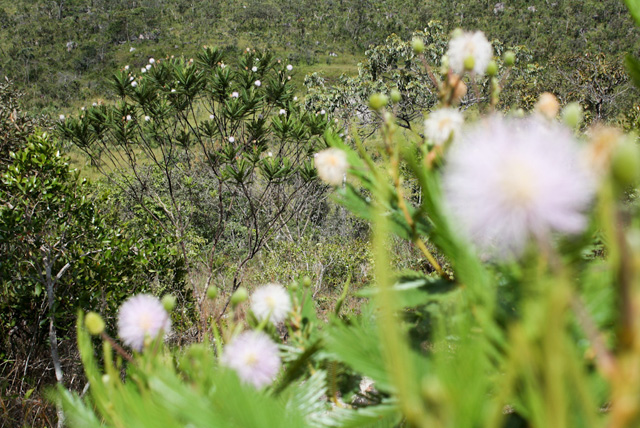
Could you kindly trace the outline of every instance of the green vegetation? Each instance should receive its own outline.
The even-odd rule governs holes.
[[[602,0],[428,1],[400,0],[257,1],[115,0],[0,1],[0,287],[0,421],[12,426],[266,427],[587,427],[632,428],[640,422],[638,363],[638,218],[640,96],[640,31],[640,0]],[[466,181],[450,178],[457,167]]]

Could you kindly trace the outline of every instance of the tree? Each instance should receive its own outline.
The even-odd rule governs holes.
[[[311,155],[320,147],[324,147],[322,136],[328,125],[327,115],[305,113],[294,99],[290,76],[293,67],[287,67],[270,52],[245,51],[235,67],[227,65],[220,49],[205,48],[192,60],[178,59],[154,60],[139,74],[125,69],[113,76],[113,86],[120,100],[116,105],[91,107],[79,117],[66,120],[59,127],[60,135],[84,151],[105,174],[140,210],[174,239],[189,274],[191,290],[202,315],[200,332],[205,331],[207,323],[203,310],[206,293],[218,271],[226,264],[234,271],[230,294],[242,284],[243,268],[263,247],[268,240],[278,232],[311,201],[321,202],[327,188],[316,181]],[[195,242],[192,236],[195,227],[205,242]],[[221,260],[221,255],[227,255],[233,262]],[[198,276],[206,278],[198,283]]]

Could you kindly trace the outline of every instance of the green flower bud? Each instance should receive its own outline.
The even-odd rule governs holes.
[[[622,141],[613,153],[612,164],[612,174],[617,183],[622,187],[626,187],[637,183],[640,177],[640,149],[632,136]]]
[[[392,102],[395,103],[397,103],[401,101],[402,96],[400,92],[396,89],[393,89],[390,93],[390,97]]]
[[[85,320],[85,325],[87,329],[91,335],[98,335],[102,333],[105,329],[105,325],[104,321],[100,315],[95,312],[90,312],[86,314]]]
[[[506,51],[504,54],[504,62],[505,66],[510,67],[514,65],[516,60],[516,56],[514,52],[512,51]]]
[[[468,56],[464,61],[464,66],[465,70],[469,71],[473,70],[473,69],[475,65],[475,59],[472,57],[474,56]]]
[[[161,302],[164,308],[167,312],[170,312],[175,308],[177,300],[175,296],[171,294],[167,294],[166,296],[165,294],[161,300]]]
[[[245,287],[239,287],[233,294],[231,298],[231,304],[234,308],[235,307],[248,299],[248,293]]]
[[[583,117],[583,113],[581,105],[577,102],[573,102],[564,107],[562,114],[562,119],[566,125],[572,128],[577,128],[582,121]]]
[[[311,278],[308,276],[304,276],[302,280],[302,285],[307,288],[311,286],[312,282]]]
[[[215,300],[218,295],[218,288],[214,286],[210,286],[207,290],[207,298],[211,299],[209,300]]]
[[[370,96],[369,101],[369,105],[373,110],[378,111],[388,104],[388,99],[386,95],[378,93],[377,93]]]
[[[425,51],[425,47],[424,42],[421,38],[415,37],[414,39],[413,37],[411,44],[413,51],[417,54],[421,54]]]
[[[486,73],[490,76],[494,76],[497,75],[498,71],[498,66],[496,62],[492,60],[493,61],[490,61],[487,67]]]

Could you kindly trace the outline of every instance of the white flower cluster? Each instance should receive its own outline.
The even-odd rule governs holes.
[[[424,122],[426,138],[438,146],[443,144],[448,141],[451,137],[457,135],[461,130],[464,120],[462,115],[457,109],[449,108],[441,108],[430,113],[428,117]]]
[[[443,179],[446,201],[453,216],[460,222],[471,241],[481,250],[501,258],[517,257],[522,253],[530,236],[542,241],[548,240],[550,232],[573,233],[581,232],[586,227],[586,219],[583,214],[591,202],[594,191],[593,178],[584,161],[584,157],[570,131],[554,123],[533,118],[522,120],[493,117],[480,123],[463,135],[459,142],[457,138],[449,155]]]
[[[171,321],[169,316],[162,304],[156,297],[146,294],[140,294],[130,298],[123,303],[119,310],[117,325],[118,325],[118,334],[125,344],[135,350],[140,351],[143,349],[146,338],[155,339],[161,332],[165,335],[169,334],[171,330]]]
[[[483,32],[478,31],[474,32],[464,32],[455,36],[450,40],[447,54],[450,66],[453,71],[458,74],[462,74],[465,70],[465,64],[471,62],[473,71],[480,76],[484,75],[493,55],[493,49],[490,43],[486,38]]]
[[[315,164],[319,178],[328,184],[335,186],[341,185],[345,177],[348,166],[346,154],[344,151],[336,148],[329,148],[315,154]]]

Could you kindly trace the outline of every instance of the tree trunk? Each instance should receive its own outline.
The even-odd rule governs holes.
[[[63,383],[63,374],[58,350],[57,335],[55,325],[54,300],[54,280],[52,276],[52,262],[49,257],[45,257],[46,285],[48,301],[49,333],[49,338],[51,350],[51,354],[57,383],[61,386]],[[63,428],[64,422],[64,414],[59,400],[56,405],[58,421],[57,426],[59,428]]]

